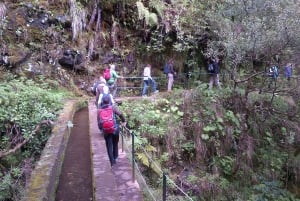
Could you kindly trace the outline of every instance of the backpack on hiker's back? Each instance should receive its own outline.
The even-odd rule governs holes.
[[[209,73],[215,73],[215,67],[213,63],[211,61],[208,65],[207,69]]]
[[[277,78],[279,76],[278,67],[276,65],[272,65],[274,66],[270,67],[269,72],[269,76],[273,78]]]
[[[109,68],[106,68],[103,73],[103,76],[106,81],[108,81],[111,77],[111,73]]]
[[[105,105],[103,101],[106,97],[109,99],[109,105],[113,105],[114,104],[114,100],[113,102],[112,97],[110,93],[102,93],[101,95],[100,93],[99,99],[100,99],[98,103],[98,108],[101,108]]]
[[[98,110],[98,127],[106,134],[114,134],[116,129],[116,121],[114,115],[113,107],[110,105],[107,107],[103,108],[103,107]]]
[[[163,73],[167,75],[170,73],[170,67],[168,63],[166,63],[163,70]]]

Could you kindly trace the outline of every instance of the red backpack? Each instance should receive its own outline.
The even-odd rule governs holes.
[[[102,129],[104,133],[109,134],[113,134],[115,131],[115,123],[114,114],[112,106],[108,106],[107,108],[102,108],[98,110],[98,115],[100,126]]]
[[[111,77],[110,69],[108,68],[106,68],[103,73],[103,76],[106,81],[108,81]]]

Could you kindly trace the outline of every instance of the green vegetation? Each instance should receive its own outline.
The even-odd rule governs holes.
[[[299,125],[300,90],[299,86],[300,30],[299,22],[300,16],[300,0],[253,0],[249,1],[225,0],[98,0],[94,1],[82,0],[31,0],[26,1],[4,1],[0,6],[1,71],[12,72],[7,76],[1,77],[0,90],[0,155],[0,200],[20,200],[23,187],[35,161],[41,152],[51,129],[50,124],[56,117],[62,105],[63,97],[70,96],[67,92],[59,90],[59,86],[67,87],[78,95],[83,95],[78,86],[84,82],[89,87],[102,70],[105,62],[115,62],[121,76],[141,77],[144,64],[151,63],[153,67],[153,77],[162,75],[161,69],[168,58],[174,58],[177,74],[175,87],[177,90],[154,99],[124,103],[122,108],[128,116],[128,125],[135,129],[137,137],[137,157],[145,167],[145,175],[149,175],[150,182],[155,188],[159,183],[154,175],[158,172],[138,149],[146,148],[160,165],[179,184],[185,184],[185,190],[197,200],[294,200],[299,199],[300,174]],[[207,61],[212,58],[219,58],[221,62],[221,72],[220,76],[222,87],[221,91],[207,90]],[[76,72],[75,68],[67,69],[56,63],[66,49],[78,51],[83,55],[84,72]],[[279,79],[269,87],[270,79],[266,74],[271,64],[279,65]],[[283,67],[288,63],[293,63],[293,78],[288,82],[284,77]],[[130,81],[126,80],[125,86],[141,86],[140,80]],[[124,95],[141,94],[132,89],[128,89],[119,93]],[[189,90],[184,90],[176,84],[186,83]],[[185,169],[190,174],[183,176],[179,174]],[[178,195],[170,195],[170,199],[180,199]],[[187,72],[191,74],[190,79],[186,81]],[[166,86],[163,79],[157,83]],[[47,19],[51,19],[51,23],[42,23]],[[29,66],[36,70],[27,72]]]
[[[170,94],[157,98],[144,99],[140,101],[129,101],[121,106],[123,111],[127,114],[128,126],[134,129],[138,139],[136,143],[137,151],[137,158],[143,166],[148,167],[144,169],[144,175],[150,175],[148,179],[154,188],[160,188],[155,181],[158,178],[154,176],[156,171],[139,149],[139,147],[148,147],[147,150],[155,160],[169,175],[173,175],[176,182],[185,184],[185,191],[198,200],[299,200],[289,190],[297,185],[296,177],[298,169],[295,164],[299,164],[299,152],[294,134],[300,129],[293,123],[300,120],[292,121],[283,115],[291,106],[281,97],[276,97],[271,103],[272,95],[249,95],[248,100],[243,98],[243,90],[239,93],[229,88],[225,88],[221,91],[212,91],[207,89],[205,84],[201,84],[196,88],[190,91],[182,90],[177,90]],[[257,100],[264,102],[265,106],[258,109]],[[182,170],[189,172],[185,177],[179,176]],[[300,104],[292,109],[299,111]],[[273,111],[271,116],[265,111]]]
[[[25,183],[30,176],[30,174],[44,147],[51,132],[52,125],[63,105],[64,98],[71,97],[71,94],[58,88],[51,88],[44,77],[36,77],[36,81],[20,77],[19,79],[11,74],[5,74],[4,81],[0,83],[0,140],[0,187],[0,200],[21,200],[24,192]]]

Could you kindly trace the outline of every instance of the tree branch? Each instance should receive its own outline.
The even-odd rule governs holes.
[[[234,84],[235,88],[239,83],[242,83],[248,81],[252,78],[257,76],[258,75],[264,74],[266,72],[260,72],[253,74],[246,78],[242,80],[235,80],[234,78]]]
[[[27,143],[30,139],[24,139],[21,143],[17,144],[14,148],[9,150],[5,152],[0,151],[0,159],[4,157],[14,153]],[[53,122],[50,120],[45,120],[41,122],[40,122],[32,132],[32,135],[36,134],[36,133],[40,128],[43,125],[53,125]]]

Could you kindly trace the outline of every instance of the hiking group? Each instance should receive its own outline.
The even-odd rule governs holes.
[[[97,108],[97,117],[98,127],[103,136],[105,140],[106,147],[109,160],[112,168],[116,163],[118,157],[118,153],[119,131],[120,120],[124,127],[126,123],[125,118],[122,112],[120,111],[115,103],[114,98],[116,91],[116,81],[119,77],[115,70],[115,65],[111,63],[110,68],[106,68],[102,74],[99,79],[94,85],[92,89],[93,92],[96,97],[95,104]],[[110,91],[114,92],[111,95]]]
[[[269,81],[268,88],[270,88],[273,83],[274,83],[276,87],[276,83],[279,76],[279,69],[278,65],[274,64],[268,69],[268,70],[266,74],[270,78]],[[292,65],[291,63],[287,63],[284,67],[284,76],[287,80],[288,85],[292,77],[293,69]]]
[[[207,70],[209,75],[209,89],[212,89],[214,85],[219,89],[221,89],[219,78],[220,68],[220,60],[217,58],[212,58],[208,60]],[[274,64],[267,69],[265,74],[269,79],[268,88],[270,88],[272,84],[276,83],[279,76],[279,70],[278,65]],[[292,76],[293,68],[291,63],[287,63],[284,67],[284,75],[288,82],[289,83]]]
[[[150,85],[152,85],[152,90],[154,94],[159,92],[157,89],[157,84],[153,77],[151,75],[151,70],[152,66],[149,64],[148,64],[144,67],[143,76],[143,84],[142,97],[146,97],[147,95],[147,91]],[[164,65],[163,72],[167,77],[168,79],[167,87],[167,91],[171,93],[174,81],[174,77],[176,76],[176,73],[174,69],[174,61],[172,58],[168,60],[168,62]]]

